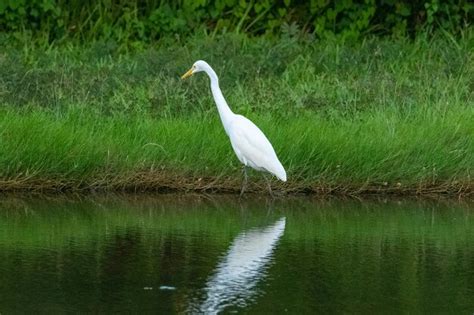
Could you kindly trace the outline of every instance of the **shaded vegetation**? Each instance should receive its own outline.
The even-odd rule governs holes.
[[[188,1],[139,0],[117,1],[104,0],[96,1],[31,0],[29,1],[0,1],[0,30],[15,35],[11,38],[21,42],[52,43],[73,40],[77,42],[88,42],[96,40],[110,41],[127,46],[137,46],[171,36],[187,36],[198,33],[219,34],[230,32],[254,35],[295,34],[302,34],[307,37],[328,38],[336,36],[348,39],[356,39],[369,34],[389,34],[401,37],[439,29],[453,33],[460,33],[473,21],[474,5],[466,0],[419,0],[415,1],[403,0],[361,0],[339,1],[312,0],[306,1],[286,0],[282,1],[212,0]]]

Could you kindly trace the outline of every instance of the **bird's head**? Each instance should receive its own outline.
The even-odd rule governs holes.
[[[203,71],[205,71],[209,68],[210,68],[209,66],[206,62],[202,60],[197,60],[193,65],[185,74],[181,76],[181,79],[185,79],[191,76],[195,73]]]

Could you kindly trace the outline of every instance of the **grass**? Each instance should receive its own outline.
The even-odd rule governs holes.
[[[442,34],[428,40],[421,37],[412,42],[402,40],[368,39],[358,44],[335,42],[309,42],[288,38],[276,41],[232,36],[216,39],[197,37],[185,42],[174,41],[128,54],[117,53],[113,45],[96,43],[86,47],[64,46],[43,50],[27,47],[4,49],[0,56],[0,189],[7,190],[161,190],[238,191],[240,184],[240,166],[224,133],[209,91],[207,78],[198,75],[183,83],[178,77],[197,59],[207,59],[221,77],[221,87],[232,109],[253,119],[269,137],[288,173],[289,181],[285,184],[274,182],[276,188],[289,192],[309,192],[354,194],[378,192],[472,194],[474,186],[472,176],[474,165],[474,65],[472,48],[473,32],[467,32],[459,40]],[[264,190],[263,182],[255,174],[251,191]]]

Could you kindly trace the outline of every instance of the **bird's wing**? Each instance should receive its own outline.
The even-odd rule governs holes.
[[[236,151],[237,155],[241,154],[244,159],[259,168],[264,169],[274,174],[282,180],[286,180],[286,174],[270,142],[260,129],[251,121],[245,117],[237,114],[235,118],[232,122],[230,130],[230,138],[232,145]]]

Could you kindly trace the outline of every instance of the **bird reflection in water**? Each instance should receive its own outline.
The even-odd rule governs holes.
[[[225,256],[221,260],[214,273],[207,282],[206,286],[204,290],[205,293],[203,302],[195,301],[191,306],[190,313],[197,313],[214,314],[219,313],[229,308],[239,307],[239,308],[247,306],[257,294],[256,286],[260,280],[264,277],[269,265],[271,261],[272,255],[278,241],[284,233],[285,227],[286,219],[283,217],[271,225],[263,228],[257,228],[242,232],[236,237]]]

